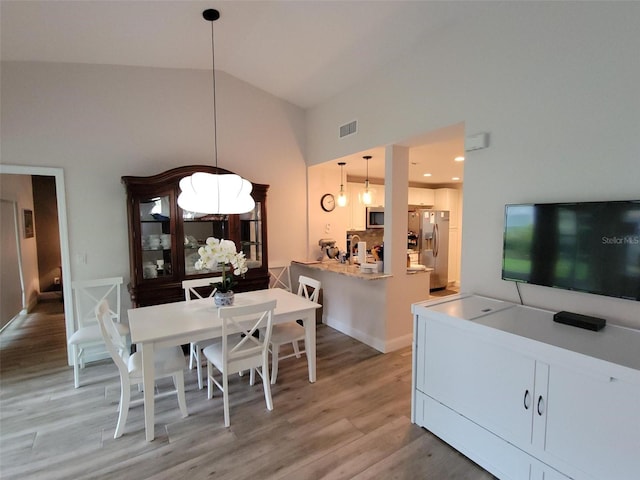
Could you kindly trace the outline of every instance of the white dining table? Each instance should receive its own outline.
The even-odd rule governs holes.
[[[222,325],[212,298],[207,298],[128,309],[128,316],[131,340],[142,353],[144,397],[144,406],[146,441],[154,440],[154,414],[155,410],[154,397],[155,378],[154,365],[154,352],[156,348],[170,347],[222,336]],[[316,379],[316,337],[315,312],[321,305],[280,288],[274,288],[235,294],[234,305],[245,305],[277,299],[273,317],[274,324],[298,320],[302,320],[305,328],[305,347],[308,363],[309,381],[313,383]]]

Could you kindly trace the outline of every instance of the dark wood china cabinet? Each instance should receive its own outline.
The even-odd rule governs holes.
[[[237,249],[245,253],[249,270],[233,290],[237,292],[268,288],[269,279],[268,266],[266,201],[268,186],[253,183],[252,195],[256,205],[252,212],[236,215],[208,215],[182,210],[177,203],[180,179],[196,172],[219,173],[224,174],[233,172],[211,166],[183,166],[155,175],[146,177],[124,176],[121,181],[126,186],[129,236],[130,278],[129,290],[134,307],[179,301],[184,299],[182,280],[217,275],[215,273],[196,270],[194,264],[199,257],[197,252],[208,236],[234,240]]]

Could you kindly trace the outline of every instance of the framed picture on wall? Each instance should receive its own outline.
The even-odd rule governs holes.
[[[30,238],[34,237],[33,211],[28,209],[23,209],[24,231],[24,238]]]

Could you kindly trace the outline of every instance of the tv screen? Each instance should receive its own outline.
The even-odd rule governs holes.
[[[506,205],[502,274],[502,279],[640,301],[640,200],[625,201]]]

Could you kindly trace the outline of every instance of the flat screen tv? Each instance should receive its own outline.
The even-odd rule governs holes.
[[[640,301],[640,200],[624,201],[506,205],[504,234],[502,278],[507,280]]]

